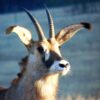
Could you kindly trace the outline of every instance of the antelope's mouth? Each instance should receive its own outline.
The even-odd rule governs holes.
[[[69,73],[70,71],[70,65],[68,65],[66,69],[65,67],[62,71],[58,71],[61,73],[59,74],[63,76]]]

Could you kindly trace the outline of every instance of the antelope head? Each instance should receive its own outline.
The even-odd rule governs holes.
[[[35,17],[26,9],[24,9],[27,14],[36,28],[38,35],[39,40],[37,41],[33,40],[32,37],[31,32],[25,28],[20,26],[10,26],[6,31],[7,35],[8,34],[12,32],[15,32],[18,36],[24,45],[25,45],[29,52],[28,64],[30,64],[31,65],[27,67],[29,67],[31,66],[30,70],[32,71],[41,70],[39,71],[45,70],[45,74],[54,74],[56,73],[65,75],[66,74],[67,74],[70,68],[70,63],[62,57],[60,50],[60,48],[63,44],[69,40],[80,30],[84,28],[89,29],[91,28],[91,25],[89,23],[85,22],[84,22],[77,24],[71,25],[62,29],[55,35],[54,25],[52,17],[48,9],[46,7],[46,13],[47,15],[50,28],[49,33],[49,39],[46,38],[44,33],[39,23]]]

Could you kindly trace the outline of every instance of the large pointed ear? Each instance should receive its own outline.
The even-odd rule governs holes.
[[[32,43],[33,39],[32,41],[32,36],[30,31],[23,27],[19,26],[11,26],[7,28],[6,33],[6,34],[10,34],[11,32],[15,32],[19,37],[22,42],[22,44],[23,42],[26,47],[30,47]]]
[[[91,24],[89,23],[82,22],[84,23],[76,24],[72,25],[64,28],[59,32],[58,33],[55,37],[58,42],[60,46],[64,43],[69,40],[80,30],[84,28],[89,29],[90,31],[91,27]]]

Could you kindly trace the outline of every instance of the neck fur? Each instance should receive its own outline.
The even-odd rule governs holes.
[[[35,82],[33,78],[32,80],[32,77],[27,77],[26,79],[22,80],[22,83],[21,81],[18,87],[18,91],[20,94],[20,92],[24,93],[22,94],[23,96],[22,100],[55,100],[57,92],[58,86],[58,74],[54,74],[46,76],[45,76],[37,80],[35,78]]]
[[[36,98],[39,98],[36,100],[55,100],[58,87],[58,74],[54,74],[52,75],[46,76],[41,79],[36,81],[34,85],[35,95],[36,93],[35,97],[36,95]]]
[[[34,64],[34,66],[37,65],[35,61],[35,65],[34,63],[33,60],[34,62],[34,57],[31,56],[31,58],[27,59],[30,61],[26,64],[28,65],[26,66],[28,69],[27,68],[20,80],[16,86],[17,88],[16,92],[16,96],[18,96],[18,99],[15,100],[55,100],[57,92],[58,86],[58,78],[59,74],[55,73],[57,74],[53,74],[45,75],[44,76],[45,70],[44,71],[40,69],[40,73],[38,69],[38,73],[35,68],[39,68],[37,67],[39,66],[33,68],[35,69],[31,68],[33,67]],[[30,60],[28,59],[32,59]],[[44,77],[41,77],[42,76]],[[13,89],[13,86],[12,87]]]

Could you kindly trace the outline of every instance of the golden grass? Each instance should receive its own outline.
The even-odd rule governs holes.
[[[73,96],[69,95],[65,97],[65,96],[60,97],[56,100],[100,100],[100,95],[96,96],[86,96],[86,97],[81,95]]]

